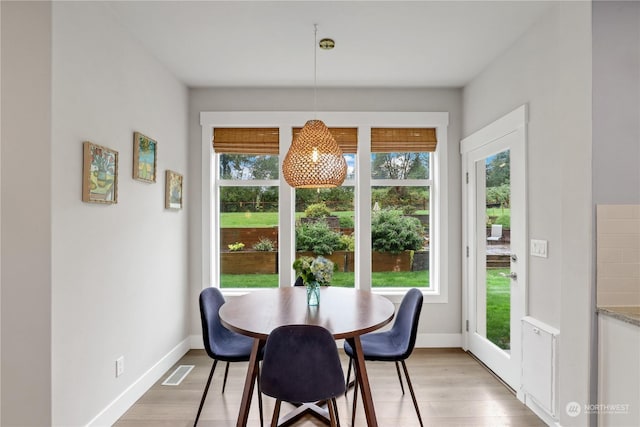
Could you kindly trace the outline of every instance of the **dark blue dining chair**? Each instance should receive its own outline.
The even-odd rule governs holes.
[[[213,363],[201,400],[193,427],[197,425],[218,360],[219,361],[227,362],[223,381],[222,394],[225,390],[230,362],[249,362],[254,339],[229,330],[222,325],[219,315],[220,308],[225,302],[224,297],[218,288],[210,287],[203,290],[200,294],[199,300],[204,346],[209,357],[213,359]],[[263,426],[262,405],[259,374],[258,375],[258,392],[260,425]]]
[[[360,337],[363,354],[365,361],[376,361],[395,362],[396,369],[403,395],[404,389],[400,372],[399,363],[401,363],[421,427],[423,423],[405,361],[412,354],[415,344],[420,313],[423,303],[423,296],[420,290],[413,288],[406,293],[397,311],[392,329],[383,332],[366,334]],[[353,359],[355,355],[352,346],[345,340],[344,349],[346,354],[350,357],[347,378],[348,385]],[[352,419],[352,425],[355,418],[357,391],[357,375],[354,389]]]
[[[271,426],[277,426],[281,402],[306,403],[320,401],[327,401],[331,426],[338,426],[337,406],[335,398],[345,392],[345,381],[335,341],[331,333],[323,327],[314,325],[285,325],[277,328],[270,333],[264,348],[264,356],[260,380],[263,393],[276,399]]]

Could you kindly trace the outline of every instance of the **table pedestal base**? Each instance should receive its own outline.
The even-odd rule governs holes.
[[[330,424],[330,419],[329,410],[319,405],[324,405],[328,402],[318,402],[316,403],[307,403],[301,404],[295,409],[284,416],[279,418],[278,423],[278,427],[286,427],[294,424],[302,417],[307,414],[313,415],[314,416],[328,425]]]

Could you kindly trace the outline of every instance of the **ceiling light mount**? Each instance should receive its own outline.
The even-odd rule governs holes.
[[[335,46],[335,42],[333,39],[329,38],[324,38],[320,40],[318,46],[322,49],[326,50],[330,50],[334,48]]]

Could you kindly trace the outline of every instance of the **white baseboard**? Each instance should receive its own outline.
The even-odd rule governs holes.
[[[530,409],[545,423],[549,426],[556,427],[561,427],[559,421],[550,414],[535,402],[536,401],[525,394],[524,398],[524,402],[526,406]]]
[[[418,333],[415,346],[417,348],[461,348],[462,344],[462,334],[460,333],[439,334],[435,333],[423,333],[425,334]]]
[[[422,334],[418,333],[415,348],[460,348],[462,341],[462,334],[458,333],[446,334]],[[202,337],[201,335],[191,335],[190,337],[191,349],[203,349],[204,347]],[[341,340],[339,345],[341,347]]]
[[[112,402],[87,424],[87,426],[101,426],[112,425],[164,374],[190,349],[192,337],[188,337],[177,345],[164,356],[126,389]]]

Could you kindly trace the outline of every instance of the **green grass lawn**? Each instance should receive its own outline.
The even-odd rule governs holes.
[[[226,212],[220,214],[220,228],[240,228],[245,227],[250,228],[254,227],[259,228],[276,227],[278,224],[278,212],[262,212],[258,213],[254,212]]]
[[[372,273],[372,287],[428,287],[429,283],[429,276],[428,271],[418,271],[416,272],[390,272]],[[221,288],[266,288],[278,286],[278,274],[223,274],[221,277]],[[335,272],[333,277],[332,286],[347,287],[354,287],[354,273]]]
[[[490,216],[496,216],[498,217],[503,216],[510,216],[510,208],[501,208],[497,207],[499,208],[487,208],[487,215]]]
[[[510,349],[510,278],[500,276],[500,273],[509,273],[510,269],[487,269],[487,310],[486,315],[487,339],[488,339],[502,349]]]
[[[250,227],[261,228],[274,227],[278,225],[278,212],[224,212],[220,214],[221,228],[237,228]],[[353,211],[338,211],[331,214],[340,217],[353,217],[354,215]],[[296,219],[304,216],[304,212],[296,212]],[[416,211],[416,214],[427,214],[429,211]]]
[[[259,228],[266,228],[278,226],[278,212],[225,212],[220,214],[221,224],[221,228],[248,228],[252,227]],[[510,218],[510,208],[487,208],[487,216],[490,216]],[[354,217],[353,211],[332,212],[332,214],[339,217]],[[296,219],[300,218],[304,216],[304,212],[295,212]],[[420,210],[415,213],[421,215],[429,213],[425,210]]]

